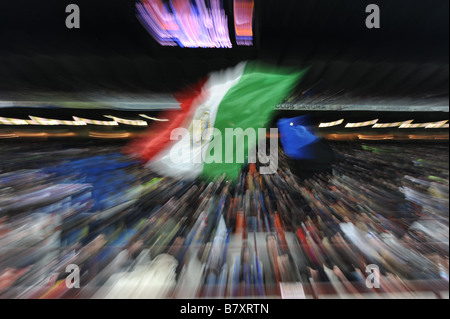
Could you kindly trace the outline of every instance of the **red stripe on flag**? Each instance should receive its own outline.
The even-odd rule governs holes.
[[[143,135],[129,143],[123,150],[124,153],[137,155],[140,158],[145,161],[149,160],[171,143],[170,137],[172,130],[181,127],[185,127],[185,122],[196,99],[200,97],[203,87],[207,80],[206,78],[185,90],[175,93],[174,96],[180,104],[181,110],[164,111],[159,117],[164,119],[168,119],[170,121],[152,123],[149,129]]]

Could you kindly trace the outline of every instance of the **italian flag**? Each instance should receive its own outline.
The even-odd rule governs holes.
[[[269,125],[275,110],[275,106],[282,101],[298,83],[305,71],[283,71],[277,68],[260,65],[256,62],[242,62],[234,67],[221,71],[211,73],[207,78],[185,92],[180,93],[175,95],[182,109],[178,111],[166,111],[164,116],[168,121],[157,123],[151,126],[146,134],[128,145],[126,152],[137,154],[147,162],[147,167],[164,176],[181,177],[187,179],[192,179],[202,176],[208,178],[212,178],[226,174],[227,178],[231,180],[236,179],[243,164],[237,160],[231,162],[226,160],[225,138],[226,129],[253,129],[257,133],[259,128],[265,128]],[[249,149],[255,147],[258,140],[267,136],[256,136],[255,142],[248,138],[237,140],[233,143],[244,143],[238,146],[247,154]]]

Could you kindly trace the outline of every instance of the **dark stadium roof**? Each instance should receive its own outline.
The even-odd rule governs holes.
[[[306,91],[314,93],[305,103],[344,103],[370,99],[382,103],[386,100],[420,100],[422,104],[448,104],[449,81],[448,48],[449,1],[445,0],[377,0],[381,13],[381,28],[368,30],[365,25],[365,6],[375,1],[357,0],[286,0],[270,1],[256,0],[255,31],[255,45],[251,47],[235,47],[231,49],[189,49],[174,47],[160,47],[135,18],[134,0],[43,0],[39,1],[10,0],[0,3],[0,101],[52,99],[79,100],[92,94],[108,97],[132,98],[141,94],[159,94],[170,93],[198,80],[210,71],[233,65],[243,59],[258,59],[282,66],[311,67],[297,91],[300,97],[292,102],[301,102],[304,97],[300,94]],[[64,22],[66,17],[65,8],[68,3],[77,3],[81,11],[81,29],[66,29]],[[232,1],[224,0],[224,8],[230,14]]]

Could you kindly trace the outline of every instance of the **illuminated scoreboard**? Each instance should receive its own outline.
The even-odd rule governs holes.
[[[239,46],[253,46],[254,0],[233,0],[231,17],[227,16],[226,10],[224,9],[222,0],[172,0],[168,1],[158,0],[141,0],[136,3],[137,17],[148,32],[161,46],[177,46],[191,48],[231,48],[233,45],[231,39],[234,33],[235,39],[235,43]],[[230,30],[230,24],[234,30]],[[229,18],[234,20],[230,23]]]

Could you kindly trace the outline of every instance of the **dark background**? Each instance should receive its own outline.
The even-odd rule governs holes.
[[[50,96],[83,99],[84,92],[99,92],[105,96],[121,94],[170,93],[193,83],[211,71],[234,65],[241,60],[257,59],[281,66],[312,67],[297,89],[298,94],[313,89],[310,93],[342,97],[375,98],[422,98],[425,104],[437,98],[448,100],[448,56],[449,2],[445,0],[288,0],[267,1],[255,0],[255,45],[251,47],[239,47],[234,45],[232,49],[195,49],[159,46],[140,24],[135,15],[135,0],[7,0],[0,3],[0,100],[24,100]],[[81,13],[81,29],[66,29],[65,22],[67,15],[65,8],[70,2],[79,5]],[[365,22],[367,15],[364,8],[371,3],[378,4],[381,12],[381,29],[366,29]],[[232,0],[224,0],[224,7],[229,18],[229,31],[233,42]]]

